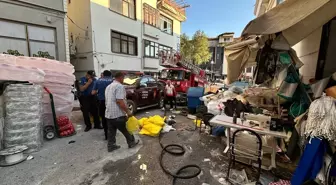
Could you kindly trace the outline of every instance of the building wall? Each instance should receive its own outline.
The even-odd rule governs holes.
[[[71,60],[71,62],[75,67],[76,70],[75,73],[76,78],[80,78],[81,76],[85,75],[86,71],[94,69],[93,60],[93,46],[94,40],[92,30],[91,19],[91,15],[90,0],[71,0],[71,2],[68,6],[68,26],[69,30],[68,34],[70,45],[71,43],[75,49],[76,47],[76,53]]]
[[[62,0],[17,0],[15,1],[22,2],[32,4],[32,5],[36,5],[52,9],[60,11],[64,11],[64,9],[63,4],[64,6],[64,1]]]
[[[300,74],[302,75],[304,84],[305,83],[309,83],[309,79],[315,78],[316,70],[318,59],[320,44],[322,31],[322,27],[315,31],[303,40],[294,46],[292,48],[296,51],[297,55],[304,65],[300,68]]]
[[[110,5],[109,0],[91,0],[90,6],[91,14],[92,31],[94,34],[95,41],[93,43],[94,53],[93,57],[94,69],[98,74],[104,70],[118,70],[141,71],[158,71],[160,67],[159,64],[159,59],[148,58],[144,57],[143,41],[144,39],[156,42],[163,45],[171,47],[176,50],[179,44],[179,37],[181,29],[181,23],[161,11],[160,13],[173,20],[173,35],[168,34],[163,32],[157,28],[149,25],[143,24],[143,9],[142,4],[146,3],[156,8],[156,0],[148,0],[136,1],[136,21],[110,10]],[[126,55],[114,53],[111,50],[111,29],[137,38],[137,56]]]
[[[4,0],[0,2],[0,20],[10,21],[11,22],[30,25],[39,26],[47,28],[51,28],[55,30],[56,50],[56,59],[63,61],[67,61],[67,55],[66,48],[68,47],[65,41],[65,25],[64,20],[65,14],[63,4],[63,0],[36,0],[16,1]],[[47,6],[49,8],[43,8]]]

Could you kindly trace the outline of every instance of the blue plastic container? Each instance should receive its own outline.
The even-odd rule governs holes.
[[[188,102],[188,108],[190,108],[194,109],[198,107],[202,103],[200,99],[199,98],[203,96],[204,96],[204,90],[206,90],[202,87],[190,87],[188,90],[187,94]]]

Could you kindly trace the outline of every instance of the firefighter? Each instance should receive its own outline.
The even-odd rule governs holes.
[[[105,135],[105,140],[107,140],[107,125],[105,115],[106,106],[105,105],[105,91],[106,87],[112,83],[112,74],[110,71],[106,70],[102,73],[102,77],[95,81],[93,88],[92,95],[97,95],[97,96],[99,103],[99,114],[102,120],[102,123]]]
[[[93,70],[89,70],[86,75],[86,76],[81,78],[80,81],[80,88],[81,94],[80,98],[81,108],[83,114],[84,120],[86,127],[84,131],[87,132],[92,128],[92,125],[90,119],[90,114],[93,116],[94,120],[94,128],[97,129],[102,129],[101,124],[100,126],[100,121],[98,113],[98,109],[97,105],[96,96],[92,95],[91,93],[93,89],[94,83],[96,81],[95,77],[96,77],[95,73]]]
[[[173,110],[173,103],[174,101],[174,106],[176,110],[176,95],[177,95],[175,87],[173,86],[170,80],[169,81],[168,79],[167,84],[165,88],[165,91],[164,96],[165,94],[165,99],[164,110],[166,107],[166,103],[169,102],[170,104],[170,109]]]

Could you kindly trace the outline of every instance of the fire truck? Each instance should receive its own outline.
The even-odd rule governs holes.
[[[166,84],[169,79],[175,87],[177,94],[177,103],[187,103],[187,92],[190,87],[204,87],[207,83],[206,76],[206,72],[197,66],[193,64],[182,60],[181,56],[178,52],[174,51],[159,51],[160,66],[166,67],[160,71],[159,79],[161,83]]]

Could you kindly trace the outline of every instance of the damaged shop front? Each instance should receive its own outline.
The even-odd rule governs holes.
[[[70,120],[75,95],[71,92],[75,81],[74,68],[71,64],[50,59],[0,54],[0,166],[10,166],[25,161],[30,153],[39,151],[43,147],[43,143],[56,137],[62,137],[74,135],[76,132]]]
[[[246,67],[255,66],[253,85],[243,88],[231,85],[227,90],[221,90],[216,94],[206,95],[202,99],[208,108],[208,112],[216,116],[210,120],[215,135],[225,135],[227,139],[227,147],[224,152],[230,151],[230,162],[238,161],[268,170],[276,168],[279,162],[298,164],[291,178],[282,180],[278,184],[284,183],[296,185],[307,184],[332,184],[335,175],[333,172],[335,168],[334,161],[336,126],[335,120],[336,90],[336,70],[325,69],[326,63],[318,63],[316,71],[317,77],[308,81],[303,79],[304,75],[300,69],[305,65],[310,65],[304,58],[297,55],[294,45],[305,39],[315,30],[327,27],[329,32],[333,30],[333,20],[336,15],[336,0],[311,1],[297,0],[289,0],[250,22],[245,28],[239,41],[227,46],[225,50],[225,56],[227,60],[228,73],[225,82],[228,86],[237,80]],[[333,47],[329,39],[327,50]],[[321,76],[319,70],[327,71]],[[260,169],[258,177],[262,175]],[[330,52],[326,58],[331,57]]]

